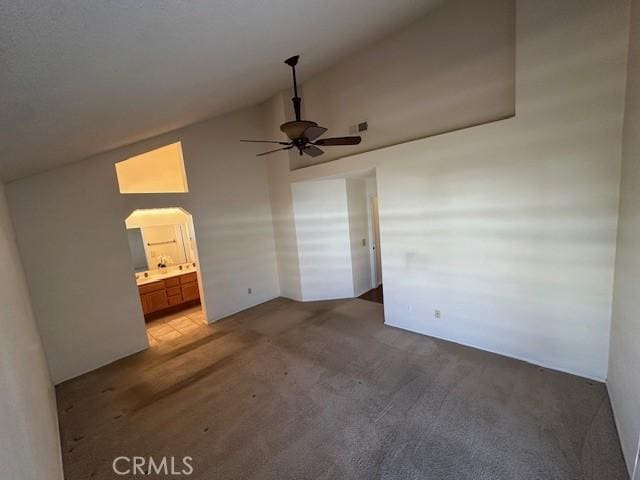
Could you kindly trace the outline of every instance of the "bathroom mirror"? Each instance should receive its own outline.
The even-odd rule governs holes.
[[[141,228],[133,228],[127,230],[128,241],[133,263],[134,269],[136,273],[148,270],[148,268]]]
[[[170,225],[157,225],[126,229],[134,268],[135,273],[194,262],[194,257],[191,239],[186,224],[174,224]]]

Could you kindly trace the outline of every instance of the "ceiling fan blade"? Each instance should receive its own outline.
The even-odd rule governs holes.
[[[289,142],[275,141],[252,140],[248,140],[242,139],[239,141],[243,142],[258,143],[268,143],[284,145],[290,145],[290,143]]]
[[[309,145],[302,150],[303,152],[304,153],[312,157],[316,157],[322,155],[324,152],[320,149],[317,147],[313,145]]]
[[[327,130],[326,128],[319,126],[309,126],[304,132],[303,136],[307,138],[310,142],[315,140],[325,133]]]
[[[293,146],[293,145],[290,146],[273,150],[261,153],[256,155],[257,156],[261,156],[280,151],[289,150],[294,147]]]
[[[321,146],[327,146],[350,145],[358,145],[361,141],[361,136],[349,136],[347,137],[338,137],[322,139],[317,140],[314,144]]]

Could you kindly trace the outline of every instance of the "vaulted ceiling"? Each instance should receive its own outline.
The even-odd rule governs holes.
[[[414,21],[439,4],[440,0],[148,0],[0,0],[0,178],[8,181],[49,169],[264,100],[290,84],[289,71],[280,64],[285,57],[300,53],[303,59],[299,73],[302,80]]]

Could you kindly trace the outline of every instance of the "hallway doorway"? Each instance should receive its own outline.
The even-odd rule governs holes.
[[[376,177],[369,179],[368,196],[368,218],[369,226],[370,248],[371,289],[357,298],[383,304],[384,300],[382,279],[381,256],[381,247],[379,221],[379,212],[376,182]]]
[[[370,290],[366,292],[357,298],[382,304],[384,303],[383,298],[383,287],[381,283],[379,286]]]
[[[365,199],[362,200],[366,206],[367,241],[362,240],[362,245],[368,244],[369,281],[369,289],[363,293],[362,290],[356,293],[360,299],[378,303],[384,303],[384,298],[382,284],[382,269],[380,239],[380,221],[378,205],[378,193],[377,178],[375,170],[368,173],[364,178],[365,187],[364,190]]]

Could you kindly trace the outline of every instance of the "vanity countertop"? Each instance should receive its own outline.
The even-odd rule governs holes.
[[[160,273],[155,273],[151,276],[145,278],[143,274],[138,274],[138,278],[136,278],[137,287],[138,286],[144,285],[170,278],[190,273],[198,271],[195,267],[188,263],[188,268],[183,268],[182,270],[178,268],[172,268],[168,269],[168,271]]]

